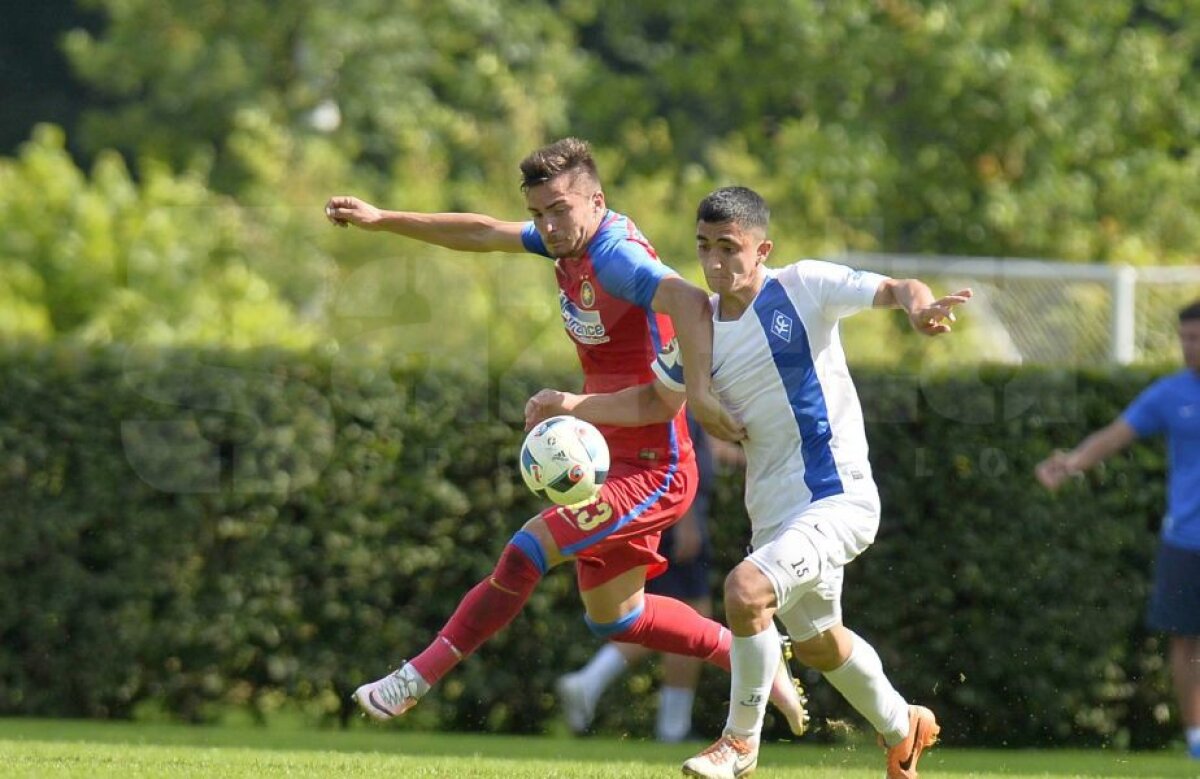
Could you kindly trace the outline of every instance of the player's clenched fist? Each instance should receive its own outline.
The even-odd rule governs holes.
[[[542,389],[531,397],[527,402],[525,409],[525,430],[529,431],[540,422],[550,417],[570,412],[570,400],[576,396],[553,389]]]
[[[342,227],[346,227],[351,224],[369,230],[375,228],[381,220],[381,211],[373,205],[353,196],[335,196],[328,200],[325,207],[325,214],[332,224]]]
[[[1057,490],[1068,477],[1077,475],[1078,471],[1072,468],[1072,464],[1067,453],[1062,451],[1058,451],[1038,464],[1035,468],[1035,476],[1042,485],[1048,489]]]

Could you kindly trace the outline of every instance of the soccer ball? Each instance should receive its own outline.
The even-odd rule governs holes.
[[[547,498],[555,504],[567,506],[589,501],[597,495],[607,475],[610,464],[608,447],[603,435],[590,423],[571,416],[555,416],[540,422],[526,436],[520,452],[520,469],[522,477],[529,489],[540,497]]]

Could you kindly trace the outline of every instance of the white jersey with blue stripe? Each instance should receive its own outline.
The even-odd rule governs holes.
[[[804,260],[778,270],[767,269],[767,278],[750,307],[737,320],[721,321],[714,312],[713,386],[723,403],[746,427],[746,506],[756,533],[785,522],[814,500],[849,492],[874,491],[861,406],[845,360],[838,329],[839,319],[871,305],[884,276],[822,261]],[[682,391],[682,367],[676,347],[662,352],[654,365],[657,377],[671,388]]]

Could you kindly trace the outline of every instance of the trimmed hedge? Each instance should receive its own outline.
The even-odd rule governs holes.
[[[426,645],[467,588],[489,571],[504,542],[539,506],[521,485],[514,463],[525,398],[552,378],[520,374],[486,378],[471,372],[275,352],[76,350],[59,346],[0,354],[0,533],[0,715],[133,717],[152,706],[185,720],[206,721],[235,703],[265,714],[286,702],[345,721],[350,690]],[[1156,524],[1164,499],[1162,447],[1141,446],[1056,497],[1041,490],[1029,476],[1035,461],[1109,420],[1153,377],[1150,373],[1030,373],[996,369],[959,378],[858,374],[885,515],[877,544],[847,570],[846,623],[875,643],[901,692],[938,709],[949,742],[988,745],[1082,744],[1159,745],[1177,732],[1161,715],[1168,697],[1159,643],[1140,628]],[[551,692],[556,675],[585,661],[598,645],[584,626],[570,573],[549,575],[518,620],[444,681],[401,726],[539,732],[557,715]],[[714,534],[721,572],[737,562],[748,534],[738,476],[722,477],[714,504]],[[633,696],[622,706],[602,706],[599,728],[651,733],[653,699]],[[725,676],[706,671],[696,726],[715,733],[724,719]],[[858,719],[819,677],[810,680],[817,719]],[[642,669],[607,695],[607,704],[649,685],[651,672]]]

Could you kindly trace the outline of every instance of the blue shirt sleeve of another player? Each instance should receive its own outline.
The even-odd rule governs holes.
[[[529,221],[524,224],[521,235],[522,242],[526,250],[531,253],[541,255],[545,257],[553,259],[536,229],[533,222]]]
[[[1142,392],[1126,409],[1121,416],[1135,431],[1139,436],[1143,437],[1162,432],[1165,428],[1165,420],[1163,414],[1163,405],[1164,395],[1167,389],[1165,380],[1160,380]]]
[[[676,275],[672,269],[653,258],[642,245],[633,240],[617,239],[604,242],[592,248],[592,262],[598,280],[607,292],[649,310],[660,282],[664,277]]]

